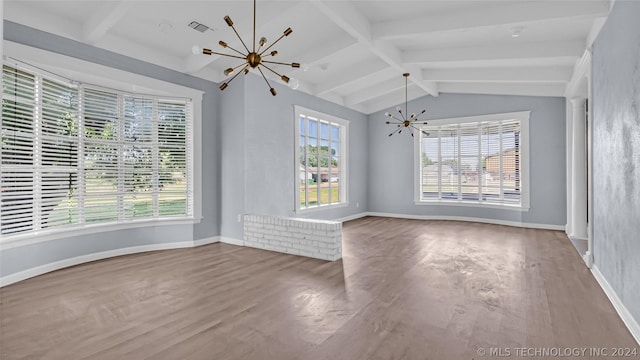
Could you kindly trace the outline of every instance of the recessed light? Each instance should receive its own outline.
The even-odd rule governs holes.
[[[524,28],[523,26],[516,26],[511,28],[511,36],[514,38],[516,38],[520,36],[521,35]]]
[[[170,22],[166,20],[162,20],[158,25],[159,28],[161,32],[166,33],[172,30],[173,28],[173,24]]]

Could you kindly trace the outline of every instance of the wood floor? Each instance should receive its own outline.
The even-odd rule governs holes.
[[[568,239],[562,232],[448,221],[424,221],[369,217],[344,223],[342,261],[329,262],[219,243],[196,248],[161,251],[113,258],[56,271],[0,289],[0,359],[171,359],[346,359],[493,359],[489,348],[498,348],[515,358],[515,348],[638,347]],[[485,357],[479,356],[478,348],[486,351]]]

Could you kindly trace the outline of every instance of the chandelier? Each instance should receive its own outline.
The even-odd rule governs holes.
[[[220,90],[226,89],[231,82],[242,72],[246,75],[250,69],[257,69],[260,73],[267,84],[272,95],[276,96],[277,92],[270,84],[261,67],[263,67],[278,76],[284,82],[288,84],[290,79],[289,77],[280,74],[265,64],[282,65],[290,66],[293,68],[300,68],[300,63],[288,63],[265,60],[267,57],[275,57],[278,53],[275,49],[268,53],[266,52],[283,38],[290,35],[293,31],[289,26],[278,39],[263,49],[267,42],[266,37],[261,37],[257,43],[258,47],[256,50],[256,0],[253,1],[253,37],[252,50],[249,49],[236,30],[231,19],[228,15],[223,18],[229,27],[231,27],[246,51],[246,53],[238,50],[230,46],[224,41],[218,41],[220,46],[231,50],[237,54],[229,54],[219,53],[206,48],[202,49],[202,53],[206,55],[217,55],[245,60],[241,64],[235,67],[224,70],[225,77],[237,72],[229,80],[224,82],[219,86]]]
[[[396,133],[402,133],[403,130],[407,128],[411,134],[412,138],[414,135],[414,131],[421,132],[428,136],[429,134],[415,126],[417,121],[420,124],[426,125],[428,123],[425,121],[420,122],[418,117],[426,112],[426,109],[424,109],[417,115],[413,112],[410,116],[407,109],[408,105],[408,97],[407,93],[408,85],[408,78],[410,75],[410,73],[404,73],[403,75],[405,78],[405,106],[404,113],[399,105],[396,109],[399,113],[401,117],[397,117],[388,112],[384,115],[392,119],[392,121],[386,121],[386,124],[390,124],[397,125],[397,128],[388,135],[391,136]]]

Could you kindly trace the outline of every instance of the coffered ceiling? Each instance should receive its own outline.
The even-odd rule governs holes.
[[[294,32],[275,46],[279,53],[276,60],[307,64],[307,70],[282,67],[277,69],[300,83],[299,90],[366,113],[372,113],[404,102],[404,72],[410,72],[409,98],[447,93],[505,94],[562,97],[577,61],[597,35],[610,9],[610,0],[460,1],[399,1],[393,0],[341,1],[317,0],[281,1],[257,0],[257,36],[273,41],[289,26]],[[251,41],[253,22],[253,1],[223,1],[134,0],[110,1],[4,0],[4,18],[9,20],[152,63],[217,82],[225,80],[223,69],[239,64],[233,59],[191,53],[195,45],[227,53],[216,44],[221,40],[236,48],[243,47],[222,18],[229,14],[244,41]],[[212,29],[201,33],[187,26],[194,20]]]

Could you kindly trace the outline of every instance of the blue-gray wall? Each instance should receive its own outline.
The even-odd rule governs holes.
[[[640,323],[640,40],[640,2],[617,0],[606,23],[593,46],[593,104],[593,218],[594,262],[635,320]]]
[[[198,240],[220,235],[220,156],[218,107],[220,94],[215,83],[81,43],[5,20],[4,25],[4,39],[11,41],[130,72],[203,91],[202,124],[202,150],[203,154],[202,167],[202,193],[204,201],[202,203],[202,220],[199,224],[191,225],[146,227],[114,232],[104,232],[45,242],[0,251],[0,277],[58,261],[94,253],[132,247],[156,244]]]
[[[565,99],[556,97],[538,97],[483,95],[441,94],[437,97],[427,96],[408,102],[409,112],[416,112],[426,108],[428,112],[420,118],[426,120],[523,111],[530,111],[530,210],[526,212],[488,208],[434,205],[414,205],[414,144],[409,134],[396,134],[389,138],[388,134],[393,128],[384,122],[388,119],[383,115],[387,110],[372,114],[369,119],[370,154],[369,158],[369,211],[419,216],[450,216],[492,219],[519,223],[566,226],[566,204]]]
[[[225,91],[235,87],[244,89],[244,96],[233,96],[233,104],[223,105],[223,141],[233,148],[228,150],[223,144],[223,154],[229,153],[233,156],[242,157],[236,162],[230,162],[225,166],[227,160],[223,160],[223,200],[228,197],[229,201],[223,201],[222,236],[242,239],[242,223],[237,221],[237,215],[247,213],[268,214],[291,217],[311,217],[319,219],[333,219],[345,217],[367,211],[367,130],[368,124],[366,115],[346,108],[299,91],[292,90],[282,84],[274,84],[278,94],[274,98],[261,77],[252,75],[236,79]],[[345,207],[317,210],[300,214],[294,212],[295,165],[294,158],[294,104],[325,113],[349,121],[348,158],[348,195],[349,205]],[[233,124],[225,124],[227,118],[232,118],[239,123]],[[225,106],[229,106],[232,114],[226,114]]]

